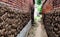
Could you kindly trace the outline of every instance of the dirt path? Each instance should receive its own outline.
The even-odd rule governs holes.
[[[47,35],[45,31],[43,24],[42,26],[40,22],[36,22],[36,23],[31,29],[29,32],[29,33],[28,37],[47,37]]]
[[[35,32],[35,37],[38,37],[36,36],[41,37],[47,37],[43,24],[42,26],[40,22],[36,22],[38,26],[36,29],[37,29]]]

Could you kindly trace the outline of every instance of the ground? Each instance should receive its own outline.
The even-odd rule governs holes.
[[[41,22],[35,21],[37,22],[33,25],[28,34],[28,37],[47,37],[46,30],[45,32],[44,26]]]

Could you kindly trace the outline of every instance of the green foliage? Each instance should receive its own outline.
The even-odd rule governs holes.
[[[42,7],[38,7],[39,14],[40,13],[42,12]]]
[[[41,4],[41,0],[37,0],[37,4],[40,5]]]
[[[42,4],[41,4],[37,6],[37,9],[40,14],[42,11]]]

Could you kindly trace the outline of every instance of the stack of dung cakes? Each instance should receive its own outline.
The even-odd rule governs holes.
[[[15,9],[17,8],[12,8],[11,6],[1,3],[0,4],[0,37],[16,37],[25,26],[29,21],[30,19],[30,12],[25,13],[23,10]]]
[[[43,23],[45,27],[48,37],[60,37],[60,8],[56,8],[47,13],[43,14]]]

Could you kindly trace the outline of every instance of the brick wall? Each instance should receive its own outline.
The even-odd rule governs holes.
[[[43,7],[43,13],[47,13],[49,11],[53,9],[52,4],[52,0],[47,0]]]
[[[43,7],[43,13],[46,13],[54,9],[55,8],[60,7],[60,0],[47,0]]]
[[[4,2],[9,4],[13,6],[14,7],[21,9],[23,9],[25,11],[29,11],[31,6],[32,8],[33,6],[33,1],[31,0],[0,0],[0,2]]]

